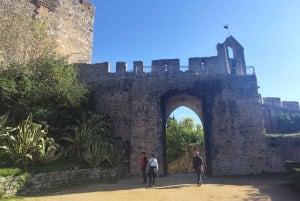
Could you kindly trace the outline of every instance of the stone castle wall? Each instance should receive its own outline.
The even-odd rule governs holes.
[[[218,55],[211,57],[202,57],[190,58],[188,69],[182,71],[179,59],[173,59],[153,60],[150,72],[145,72],[142,60],[133,62],[133,71],[128,72],[126,62],[116,62],[116,73],[110,73],[110,64],[106,62],[92,65],[84,64],[79,64],[80,74],[79,79],[86,82],[91,86],[94,106],[96,111],[103,111],[108,113],[112,119],[113,132],[124,140],[129,141],[131,146],[129,164],[131,174],[139,174],[140,170],[138,161],[142,150],[149,154],[153,153],[158,157],[160,174],[167,174],[165,124],[171,111],[180,106],[187,106],[197,113],[203,123],[205,138],[205,154],[207,171],[208,175],[238,175],[257,174],[265,172],[282,172],[284,168],[284,161],[290,157],[284,154],[280,143],[275,146],[270,145],[270,139],[264,135],[263,116],[262,117],[263,106],[257,90],[258,88],[254,68],[250,74],[243,58],[243,49],[233,37],[228,37],[223,44],[217,44]],[[229,59],[228,48],[232,48],[234,57]],[[289,149],[294,149],[297,144],[290,143]]]
[[[256,158],[265,152],[266,147],[259,143],[263,141],[263,132],[262,119],[257,118],[261,111],[257,89],[256,77],[253,75],[249,76],[229,75],[218,75],[198,74],[193,71],[182,72],[175,70],[167,71],[163,70],[159,73],[156,71],[152,73],[139,74],[131,73],[118,74],[118,72],[101,77],[89,77],[89,82],[92,88],[95,105],[95,110],[107,112],[111,117],[114,123],[113,128],[115,134],[130,142],[131,146],[130,167],[131,173],[135,174],[139,173],[139,165],[137,162],[142,151],[149,153],[153,152],[158,156],[161,174],[164,174],[165,168],[165,130],[166,114],[165,110],[168,100],[178,94],[193,96],[202,104],[203,113],[202,111],[206,140],[206,158],[209,171],[213,175],[227,175],[255,173],[262,172],[263,164],[267,157]],[[84,65],[81,69],[88,69],[88,65]]]
[[[300,112],[299,103],[296,101],[283,101],[282,102],[280,98],[270,97],[267,97],[263,98],[263,108],[262,113],[264,121],[264,126],[267,134],[268,133],[280,133],[280,131],[278,127],[277,118],[282,114],[290,115],[293,114],[299,114],[300,116]]]
[[[69,56],[69,63],[90,63],[92,55],[94,17],[95,7],[88,2],[88,0],[12,0],[0,0],[0,18],[11,15],[11,13],[23,11],[27,14],[35,16],[47,20],[50,26],[48,33],[56,36],[57,38],[58,47],[57,51],[63,55]]]

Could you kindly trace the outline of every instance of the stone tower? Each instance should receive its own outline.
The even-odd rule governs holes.
[[[48,20],[50,26],[48,32],[56,36],[58,45],[57,53],[58,52],[69,57],[68,63],[91,63],[93,39],[94,15],[95,7],[88,2],[88,0],[0,0],[0,18],[11,13],[23,11],[27,14],[40,18]]]

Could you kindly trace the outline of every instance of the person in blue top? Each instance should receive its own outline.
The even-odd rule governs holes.
[[[158,162],[156,158],[155,159],[153,152],[151,156],[148,160],[149,168],[148,172],[149,182],[149,187],[155,187],[155,178],[157,177],[158,171]]]
[[[196,173],[197,177],[197,184],[198,186],[202,185],[202,178],[201,178],[204,171],[203,168],[203,161],[201,157],[200,156],[198,151],[195,151],[194,154],[193,163],[193,167]]]

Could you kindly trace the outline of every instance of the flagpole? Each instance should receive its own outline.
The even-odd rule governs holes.
[[[229,38],[229,28],[228,24],[227,24],[223,26],[226,30],[227,28],[227,32]]]

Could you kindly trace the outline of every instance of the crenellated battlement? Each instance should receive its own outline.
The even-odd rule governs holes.
[[[129,70],[126,62],[116,62],[116,72],[112,73],[110,70],[110,63],[106,62],[94,64],[77,64],[80,69],[80,79],[89,82],[96,82],[109,79],[113,76],[116,78],[121,79],[126,77],[150,75],[174,74],[173,75],[184,73],[198,75],[236,75],[240,76],[255,75],[254,66],[246,66],[244,58],[243,48],[231,35],[222,43],[217,45],[217,56],[205,57],[197,57],[189,58],[188,66],[181,66],[179,59],[165,59],[153,60],[150,66],[144,66],[143,61],[133,61],[133,67]],[[233,51],[233,59],[229,55],[229,51]]]
[[[278,107],[288,110],[293,111],[299,112],[300,111],[299,102],[295,101],[281,101],[281,99],[277,97],[264,97],[263,100],[263,104],[266,105]]]
[[[220,67],[216,65],[217,61],[217,57],[194,57],[189,59],[189,63],[188,66],[180,66],[180,59],[169,59],[153,60],[151,66],[144,66],[143,61],[133,61],[133,66],[130,70],[126,62],[116,62],[115,68],[116,72],[111,72],[111,67],[109,62],[98,63],[94,64],[76,64],[79,68],[80,79],[89,82],[97,82],[102,80],[106,80],[112,78],[112,76],[118,79],[122,79],[128,77],[136,77],[148,75],[154,75],[173,74],[173,75],[185,73],[185,74],[204,75],[229,75],[233,72],[220,71],[216,68]],[[247,66],[244,68],[249,69],[243,76],[251,75],[255,75],[254,68],[253,66]]]

